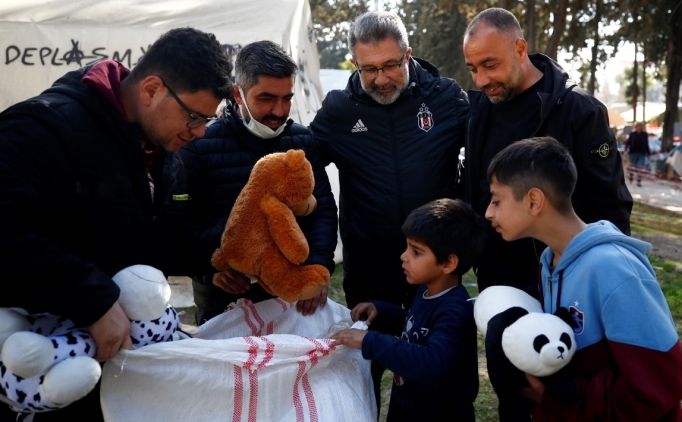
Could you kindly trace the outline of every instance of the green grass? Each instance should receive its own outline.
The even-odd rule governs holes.
[[[640,203],[635,202],[632,211],[630,219],[633,231],[638,232],[648,231],[652,229],[678,235],[682,235],[682,213],[678,213],[660,208]]]

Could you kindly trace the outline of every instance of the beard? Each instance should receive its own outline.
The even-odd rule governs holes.
[[[400,87],[397,82],[390,81],[386,84],[379,86],[373,80],[368,87],[364,80],[360,76],[361,87],[368,95],[378,103],[384,105],[388,105],[394,103],[399,98],[403,91],[407,88],[409,80],[409,71],[406,65],[403,69],[403,79],[404,83]],[[390,91],[378,91],[381,90],[385,90],[387,89],[393,89]]]
[[[509,101],[521,92],[522,80],[522,74],[520,66],[517,60],[513,58],[512,68],[509,75],[505,81],[501,83],[501,90],[499,94],[493,96],[486,94],[491,102],[495,104],[501,103]],[[484,93],[488,87],[494,84],[490,84],[483,88]]]

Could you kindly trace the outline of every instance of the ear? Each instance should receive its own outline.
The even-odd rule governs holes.
[[[159,90],[163,87],[163,83],[159,77],[155,75],[148,76],[139,84],[140,100],[145,106],[150,106],[153,102],[155,97],[159,94]]]
[[[544,193],[540,189],[536,188],[531,188],[526,195],[528,211],[530,215],[535,217],[541,212],[544,207],[546,200]]]
[[[409,62],[410,58],[411,58],[412,48],[410,47],[409,46],[406,52],[406,62]]]
[[[525,39],[521,38],[520,38],[515,41],[513,52],[517,57],[517,58],[520,62],[526,59],[528,54],[527,49],[527,43]]]
[[[241,106],[243,105],[243,99],[241,93],[237,84],[233,84],[233,88],[234,96],[235,101]]]
[[[459,263],[459,260],[457,256],[453,254],[450,254],[447,258],[445,263],[443,264],[442,268],[444,273],[447,274],[451,274],[457,267]]]

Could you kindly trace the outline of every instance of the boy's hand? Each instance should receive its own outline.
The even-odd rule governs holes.
[[[335,340],[333,344],[334,346],[339,345],[344,345],[358,349],[361,349],[364,337],[368,332],[364,330],[352,329],[345,329],[331,336],[331,339]]]
[[[526,372],[525,376],[529,383],[529,386],[522,387],[522,392],[525,397],[538,403],[541,403],[542,397],[545,391],[545,386],[543,382],[538,378],[527,373]]]
[[[368,326],[372,323],[371,322],[378,314],[377,310],[374,304],[370,302],[364,302],[357,305],[351,312],[351,317],[354,323],[360,320],[364,320]]]

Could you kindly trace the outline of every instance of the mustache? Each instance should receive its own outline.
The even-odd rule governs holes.
[[[389,83],[382,85],[377,85],[376,83],[372,82],[371,87],[371,89],[375,90],[378,89],[385,89],[392,88],[397,89],[397,84],[393,83]]]
[[[264,122],[266,120],[277,121],[281,124],[284,124],[286,121],[288,117],[286,116],[277,116],[273,114],[268,114],[263,117]]]

